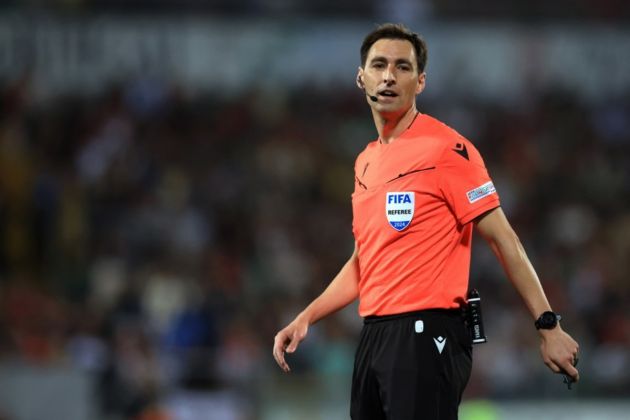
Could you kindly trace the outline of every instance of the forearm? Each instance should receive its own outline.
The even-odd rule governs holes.
[[[506,274],[513,285],[524,301],[534,319],[538,318],[542,313],[551,309],[551,308],[534,268],[529,260],[523,247],[515,232],[500,238],[489,240],[489,244],[502,265]]]
[[[343,308],[355,300],[358,296],[359,271],[356,245],[354,253],[320,296],[315,299],[298,317],[307,320],[310,326],[319,320]]]
[[[542,313],[551,309],[536,273],[526,254],[520,241],[499,207],[477,218],[475,222],[477,229],[488,243],[501,263],[508,277],[524,301],[534,319],[538,318]],[[558,324],[554,329],[539,329],[541,337],[541,354],[546,365],[556,373],[564,372],[572,377],[574,381],[579,380],[579,373],[575,367],[579,346]]]

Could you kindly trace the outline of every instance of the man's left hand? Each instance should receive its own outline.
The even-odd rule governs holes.
[[[539,330],[542,340],[540,349],[543,360],[548,367],[556,373],[566,374],[575,382],[579,382],[579,372],[575,366],[577,364],[579,347],[578,343],[569,335],[561,329],[560,324],[551,330]]]

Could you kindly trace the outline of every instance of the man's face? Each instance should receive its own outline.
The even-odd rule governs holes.
[[[418,74],[415,50],[409,41],[397,39],[380,39],[372,45],[368,53],[364,69],[359,67],[359,85],[362,80],[366,94],[378,97],[378,102],[368,101],[375,110],[382,113],[398,112],[405,111],[415,102],[415,97],[424,89],[425,73]]]

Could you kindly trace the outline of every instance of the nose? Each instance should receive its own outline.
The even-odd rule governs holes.
[[[383,81],[388,85],[394,84],[396,80],[395,73],[395,66],[393,65],[388,65],[383,73]]]

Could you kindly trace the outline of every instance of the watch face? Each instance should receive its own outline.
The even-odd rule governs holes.
[[[557,324],[559,318],[554,312],[548,311],[542,314],[539,319],[537,327],[539,328],[546,329],[550,329],[554,328]]]
[[[557,322],[555,313],[550,312],[545,312],[543,315],[541,322],[542,326],[547,328],[555,326]]]

